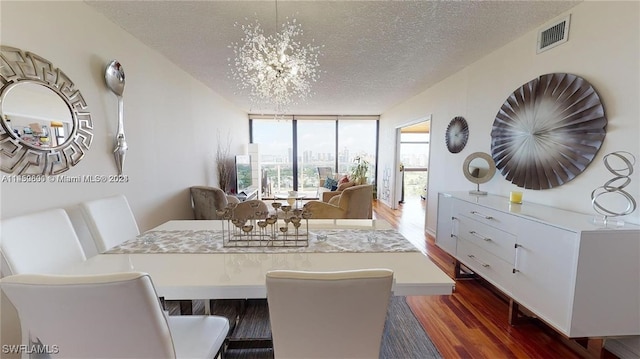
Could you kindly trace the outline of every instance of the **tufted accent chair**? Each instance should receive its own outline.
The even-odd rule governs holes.
[[[194,219],[199,220],[213,220],[220,219],[216,213],[216,210],[221,210],[225,208],[228,203],[237,203],[241,202],[234,196],[228,195],[225,192],[218,188],[205,186],[192,186],[190,190],[192,205],[194,212]]]

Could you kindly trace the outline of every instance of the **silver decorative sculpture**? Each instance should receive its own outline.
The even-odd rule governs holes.
[[[307,247],[309,243],[308,220],[311,216],[310,212],[305,209],[295,208],[289,205],[283,205],[278,202],[271,203],[276,212],[270,216],[268,212],[259,211],[247,218],[238,218],[233,215],[237,204],[231,203],[224,209],[216,211],[217,215],[224,220],[222,233],[224,247]],[[278,216],[278,210],[282,210],[282,215]],[[293,228],[289,227],[290,223]]]
[[[633,172],[633,167],[635,164],[635,158],[631,153],[623,151],[618,151],[607,154],[602,158],[606,168],[616,176],[606,182],[603,186],[598,187],[592,191],[591,196],[593,208],[599,214],[603,216],[603,223],[606,227],[608,223],[608,218],[622,216],[630,214],[635,211],[637,204],[635,200],[624,188],[629,185],[631,181],[629,177]],[[626,202],[626,208],[622,210],[612,209],[610,204],[608,208],[600,202],[605,196],[611,197],[616,195],[621,196]],[[610,162],[610,158],[616,158],[622,162],[625,167],[619,168],[614,168]]]
[[[105,72],[105,81],[107,86],[116,96],[118,100],[118,127],[116,136],[116,140],[114,152],[115,161],[118,169],[118,174],[122,176],[125,158],[128,147],[124,133],[123,114],[123,95],[125,83],[125,75],[121,64],[116,60],[112,60],[107,66]]]

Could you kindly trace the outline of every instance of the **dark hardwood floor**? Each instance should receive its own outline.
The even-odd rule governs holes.
[[[444,358],[568,358],[617,358],[611,354],[602,349],[602,340],[589,340],[586,348],[573,341],[567,340],[544,324],[536,320],[512,326],[508,322],[509,311],[507,298],[487,283],[476,279],[457,280],[454,293],[449,296],[420,296],[408,297],[408,302],[424,328]],[[453,278],[454,268],[453,258],[436,246],[433,238],[424,232],[424,211],[425,201],[418,198],[408,200],[397,210],[393,210],[383,204],[374,201],[373,209],[374,217],[386,220],[420,248],[444,271]]]

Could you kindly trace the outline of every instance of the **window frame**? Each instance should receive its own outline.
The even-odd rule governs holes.
[[[379,148],[380,116],[372,116],[368,115],[358,116],[317,115],[319,116],[301,115],[295,115],[279,116],[267,115],[249,114],[249,142],[254,144],[254,120],[291,120],[292,152],[292,164],[293,188],[297,191],[299,187],[298,179],[299,173],[298,162],[298,121],[316,121],[320,120],[325,121],[333,121],[335,124],[335,135],[334,156],[335,160],[333,164],[334,172],[338,170],[339,162],[339,152],[340,134],[339,127],[340,121],[359,120],[366,120],[375,121],[375,147],[374,152],[375,160],[373,164],[374,168],[372,182],[375,187],[378,173]]]

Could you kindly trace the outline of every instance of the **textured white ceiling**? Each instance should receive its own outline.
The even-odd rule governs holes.
[[[316,43],[324,45],[319,61],[323,72],[310,100],[292,107],[289,112],[293,114],[380,114],[396,104],[417,94],[487,54],[546,22],[580,2],[574,1],[278,1],[279,23],[286,17],[294,17],[302,24],[304,31],[303,41],[314,39]],[[246,95],[238,91],[237,85],[229,77],[228,60],[233,54],[228,45],[242,38],[242,31],[234,23],[247,23],[258,19],[268,35],[276,29],[275,2],[269,1],[85,1],[90,5],[144,43],[156,50],[218,93],[247,112],[260,113],[269,110],[251,108]]]

